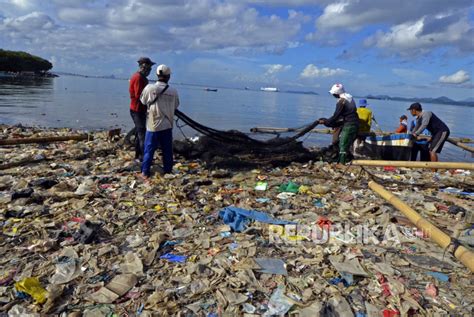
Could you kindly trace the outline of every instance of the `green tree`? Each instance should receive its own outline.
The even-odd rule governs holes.
[[[49,61],[37,56],[32,55],[28,53],[20,51],[11,51],[0,49],[0,71],[23,72],[45,72],[51,69],[54,66]]]

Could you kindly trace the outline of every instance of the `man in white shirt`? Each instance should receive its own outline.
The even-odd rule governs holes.
[[[141,170],[143,178],[149,179],[151,166],[154,154],[159,145],[161,145],[163,164],[163,169],[164,173],[171,173],[173,165],[172,133],[174,114],[179,105],[179,98],[177,90],[168,85],[171,75],[171,69],[167,66],[162,64],[157,67],[157,71],[158,81],[153,84],[148,84],[144,89],[141,95],[140,99],[143,104],[147,106],[146,135],[145,134],[144,156]]]

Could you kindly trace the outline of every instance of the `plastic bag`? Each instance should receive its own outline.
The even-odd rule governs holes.
[[[34,298],[36,303],[40,303],[41,304],[47,301],[48,292],[42,286],[37,277],[28,277],[30,278],[25,278],[19,282],[15,283],[15,289],[19,291],[27,294],[33,297]]]

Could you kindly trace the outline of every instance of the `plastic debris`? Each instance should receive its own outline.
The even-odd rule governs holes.
[[[285,183],[280,185],[279,190],[281,192],[285,192],[294,193],[294,194],[298,193],[299,189],[300,186],[295,183],[291,182]]]
[[[444,250],[434,244],[406,218],[367,188],[367,181],[373,177],[442,230],[465,246],[474,245],[474,204],[469,194],[474,186],[473,173],[438,170],[437,182],[433,182],[433,171],[401,168],[388,172],[381,168],[338,167],[324,162],[293,163],[287,166],[265,165],[251,170],[208,167],[200,160],[187,160],[176,154],[173,175],[165,178],[155,173],[147,185],[137,175],[140,166],[134,160],[134,152],[125,148],[120,141],[110,141],[98,132],[92,141],[2,147],[1,164],[13,163],[36,157],[49,159],[2,170],[0,177],[0,310],[8,316],[208,316],[262,316],[283,315],[295,317],[340,316],[472,316],[471,280],[468,272],[452,254],[452,248]],[[0,126],[0,138],[70,133],[68,129],[46,129]],[[14,285],[36,276],[36,289],[46,300],[42,303]],[[267,184],[264,192],[255,189],[260,182]]]
[[[263,191],[267,190],[268,183],[266,182],[261,181],[257,182],[257,183],[255,187],[255,190],[259,191]]]
[[[281,225],[295,223],[290,221],[275,219],[265,213],[257,211],[251,210],[247,210],[240,208],[235,207],[227,207],[219,212],[219,216],[223,219],[225,224],[229,225],[233,231],[240,232],[244,231],[246,227],[250,220],[253,220],[266,223],[273,224],[277,224]]]
[[[187,256],[181,255],[177,255],[168,253],[161,256],[160,255],[160,259],[162,259],[167,260],[171,262],[184,263],[186,262]]]
[[[261,267],[260,272],[263,273],[272,274],[287,275],[287,272],[285,264],[281,259],[263,258],[255,258],[256,263]]]
[[[137,282],[137,277],[133,274],[122,274],[115,277],[105,286],[100,289],[94,293],[88,295],[88,299],[94,302],[101,303],[111,303],[127,293]]]
[[[442,282],[448,282],[449,280],[449,276],[443,273],[437,272],[429,271],[425,274],[435,277],[438,280]]]
[[[50,282],[53,284],[64,284],[69,282],[81,274],[81,271],[79,265],[78,256],[75,250],[71,248],[64,248],[59,256],[56,260],[56,269],[55,274],[51,277]]]
[[[42,304],[47,300],[48,293],[46,289],[44,289],[39,280],[37,277],[27,277],[29,278],[25,278],[20,281],[15,283],[15,288],[19,291],[27,294],[34,298],[34,299],[37,303]]]
[[[275,289],[275,290],[270,298],[268,305],[268,310],[262,316],[272,316],[277,315],[277,316],[286,314],[291,308],[294,304],[294,301],[288,297],[284,295],[284,288],[280,286]]]

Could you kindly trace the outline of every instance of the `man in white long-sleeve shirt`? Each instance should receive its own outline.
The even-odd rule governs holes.
[[[173,165],[172,133],[174,114],[179,105],[179,98],[177,90],[168,85],[171,75],[171,69],[165,65],[159,65],[157,68],[158,81],[154,84],[147,85],[142,92],[140,100],[148,109],[147,114],[146,129],[143,164],[141,169],[142,175],[146,180],[149,176],[154,154],[159,145],[161,145],[163,164],[163,169],[164,173],[171,173]]]

